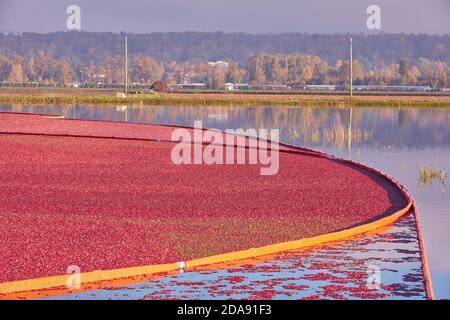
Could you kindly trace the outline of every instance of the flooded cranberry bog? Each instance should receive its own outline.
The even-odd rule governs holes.
[[[0,204],[3,231],[0,237],[0,293],[2,298],[42,298],[46,297],[117,298],[265,298],[343,299],[352,298],[433,298],[425,248],[413,201],[401,185],[388,176],[366,166],[307,149],[281,145],[279,153],[279,173],[262,177],[259,165],[202,165],[186,166],[174,164],[170,156],[176,142],[169,139],[175,127],[168,126],[73,120],[37,115],[0,113],[1,174],[3,199]],[[68,266],[77,266],[81,271],[81,289],[67,290]]]

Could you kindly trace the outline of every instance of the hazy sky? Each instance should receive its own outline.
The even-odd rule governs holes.
[[[81,7],[83,31],[107,31],[118,32],[122,31],[143,33],[161,31],[210,31],[268,33],[291,32],[324,33],[371,32],[366,27],[366,10],[369,5],[376,4],[380,6],[382,11],[382,31],[389,33],[413,33],[450,34],[450,0],[125,0],[0,0],[0,31],[27,32],[48,32],[66,30],[66,8],[70,5],[75,4]]]

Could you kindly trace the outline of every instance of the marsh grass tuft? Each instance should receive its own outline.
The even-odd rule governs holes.
[[[436,166],[426,166],[422,164],[420,165],[419,166],[419,183],[421,187],[423,187],[431,185],[435,181],[439,182],[442,186],[445,186],[446,179],[447,177],[447,173],[445,169],[441,169],[437,163]]]
[[[351,145],[355,145],[374,140],[374,133],[373,129],[369,129],[353,126],[350,132],[347,124],[342,124],[338,119],[333,125],[327,124],[315,127],[312,127],[310,123],[306,123],[301,127],[289,127],[289,133],[290,137],[297,140],[302,139],[304,144],[307,145],[311,143],[316,145],[327,146],[333,146],[340,150],[348,143],[351,138]]]
[[[353,127],[350,133],[347,126],[340,123],[340,121],[336,121],[333,126],[326,126],[322,128],[323,136],[323,144],[328,145],[334,145],[335,147],[342,148],[346,142],[350,139],[352,144],[358,144],[369,141],[373,139],[373,130],[366,129],[357,127]]]

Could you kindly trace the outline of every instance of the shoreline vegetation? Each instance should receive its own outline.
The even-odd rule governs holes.
[[[404,94],[392,95],[356,93],[352,100],[343,93],[303,93],[263,92],[259,93],[253,92],[246,93],[212,92],[179,92],[131,94],[124,98],[118,97],[115,91],[86,89],[70,90],[57,89],[41,90],[17,89],[0,89],[0,104],[10,104],[65,105],[115,105],[134,104],[157,105],[222,106],[306,106],[329,107],[450,107],[450,95]]]

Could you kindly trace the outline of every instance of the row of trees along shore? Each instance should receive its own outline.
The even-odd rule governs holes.
[[[278,84],[298,85],[315,84],[328,84],[343,85],[348,79],[348,40],[351,35],[313,35],[294,33],[267,35],[186,32],[173,33],[129,34],[129,76],[131,82],[149,84],[161,80],[171,83],[206,83],[211,89],[223,88],[225,83]],[[48,34],[0,34],[0,82],[81,83],[124,83],[124,34],[73,32],[59,32]],[[428,85],[434,88],[450,87],[450,35],[439,36],[421,35],[381,34],[372,36],[354,35],[354,77],[356,85]],[[227,61],[227,68],[222,64],[212,67],[207,63],[218,60]]]
[[[159,62],[153,57],[140,55],[132,56],[129,62],[129,76],[132,83],[150,84],[159,79],[171,83],[205,83],[214,89],[223,88],[227,82],[236,83],[275,84],[294,84],[298,85],[315,84],[331,84],[344,85],[349,79],[349,68],[348,61],[338,60],[336,64],[331,65],[316,55],[294,54],[283,56],[279,55],[259,54],[250,58],[247,65],[243,67],[231,60],[226,60],[229,66],[211,67],[206,63],[178,62],[164,63]],[[73,63],[65,58],[55,59],[42,51],[35,55],[27,57],[16,55],[10,57],[0,56],[0,81],[19,83],[23,82],[60,83],[123,83],[124,75],[124,58],[119,56],[105,58],[99,64],[89,63]],[[354,84],[359,85],[427,85],[437,88],[450,87],[450,70],[445,62],[420,57],[415,64],[406,59],[402,59],[398,63],[390,64],[375,70],[366,68],[362,62],[354,59],[353,66]]]

